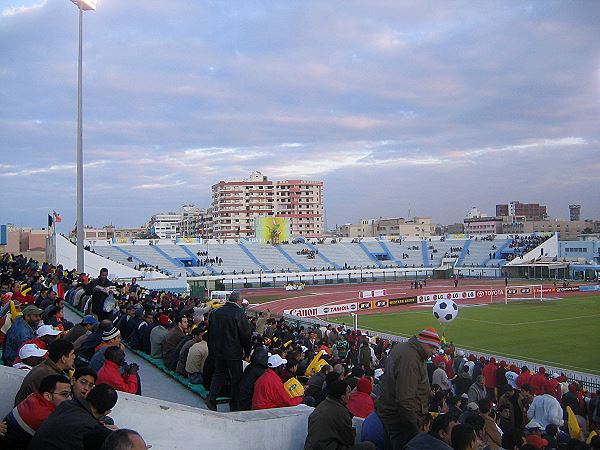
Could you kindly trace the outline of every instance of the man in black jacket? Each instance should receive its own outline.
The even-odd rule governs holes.
[[[106,319],[112,320],[113,316],[112,311],[108,312],[104,311],[104,301],[109,295],[110,291],[109,289],[112,284],[110,280],[108,280],[108,269],[103,267],[100,271],[99,277],[88,284],[85,288],[87,295],[92,295],[91,304],[91,312],[96,315],[100,321]]]
[[[209,353],[213,359],[215,368],[208,396],[205,402],[209,409],[216,411],[216,399],[228,378],[231,383],[231,390],[230,409],[234,411],[238,410],[239,384],[242,374],[242,360],[250,355],[251,345],[251,325],[241,305],[242,299],[239,292],[235,291],[230,294],[229,300],[221,307],[213,311],[209,316],[208,335],[208,341]]]

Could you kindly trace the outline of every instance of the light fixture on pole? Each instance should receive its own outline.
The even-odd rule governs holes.
[[[84,231],[83,208],[83,160],[82,137],[82,53],[83,47],[82,43],[83,35],[83,11],[96,10],[96,0],[70,0],[79,8],[79,33],[78,56],[78,94],[77,117],[77,193],[77,218],[76,225],[77,247],[77,271],[82,274],[85,270],[84,257]]]

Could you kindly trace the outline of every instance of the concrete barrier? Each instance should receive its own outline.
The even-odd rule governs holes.
[[[118,428],[130,428],[139,432],[154,450],[171,450],[205,448],[240,450],[265,449],[270,450],[299,450],[303,448],[307,431],[308,417],[314,409],[305,405],[299,405],[295,407],[243,412],[221,413],[199,409],[156,399],[119,392],[119,399],[111,414]],[[26,373],[20,370],[0,365],[0,417],[4,417],[13,407],[14,398]]]

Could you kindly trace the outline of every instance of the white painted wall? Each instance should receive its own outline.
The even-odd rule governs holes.
[[[300,405],[295,407],[256,411],[225,413],[212,412],[165,401],[119,392],[119,399],[111,415],[118,427],[134,429],[139,432],[148,443],[153,445],[153,450],[206,449],[250,450],[254,449],[277,450],[302,450],[307,432],[308,417],[314,409],[305,405]],[[14,397],[25,375],[24,371],[0,365],[0,417],[4,417],[12,408]]]

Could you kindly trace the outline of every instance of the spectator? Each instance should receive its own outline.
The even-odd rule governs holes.
[[[250,410],[252,407],[252,400],[256,381],[268,368],[268,353],[266,347],[262,345],[258,345],[254,350],[251,356],[250,364],[246,368],[243,373],[240,383],[239,394],[239,410]]]
[[[225,383],[229,378],[231,386],[230,410],[234,411],[238,409],[239,384],[242,374],[242,360],[249,356],[251,347],[251,325],[241,306],[242,300],[240,293],[235,291],[230,294],[230,298],[223,306],[213,311],[209,316],[208,339],[209,352],[214,361],[215,370],[211,382],[209,393],[205,402],[209,409],[216,410],[216,399]]]
[[[339,380],[332,384],[330,388],[329,394],[325,400],[315,408],[309,417],[308,422],[308,434],[306,438],[304,450],[332,449],[375,450],[375,445],[370,442],[362,442],[358,444],[354,444],[355,440],[355,431],[352,427],[351,413],[347,410],[346,405],[350,392],[350,387],[345,381]]]
[[[184,316],[178,318],[175,326],[170,329],[163,344],[163,361],[168,370],[175,371],[176,369],[183,341],[191,340],[191,336],[187,335],[188,325],[188,318]]]
[[[4,339],[3,348],[3,361],[5,365],[12,366],[18,354],[18,349],[25,341],[34,339],[36,335],[35,331],[40,323],[43,310],[32,305],[29,305],[22,310],[22,316],[18,317],[13,321],[11,326],[8,330]]]
[[[109,335],[116,335],[113,323],[109,320],[103,320],[97,325],[89,335],[85,335],[79,347],[76,362],[76,366],[79,367],[88,366],[90,363],[92,358],[96,352],[97,347],[103,343],[103,338]],[[76,345],[83,338],[79,338],[74,345]]]
[[[254,389],[252,400],[252,410],[286,407],[298,405],[302,402],[302,397],[290,397],[279,375],[283,370],[287,361],[276,354],[268,357],[268,368],[257,380]]]
[[[73,343],[60,339],[51,343],[48,350],[48,358],[30,371],[24,379],[20,388],[15,397],[15,406],[26,398],[30,394],[37,391],[41,382],[46,376],[54,374],[65,375],[65,372],[73,368],[75,357],[73,347]]]
[[[116,403],[118,396],[114,388],[106,384],[97,384],[89,393],[86,399],[76,398],[62,402],[40,427],[35,434],[27,450],[67,449],[72,450],[84,450],[84,439],[91,434],[98,435],[98,441],[102,442],[112,432],[98,421],[101,417],[108,415]]]
[[[92,329],[98,324],[98,320],[92,315],[86,315],[79,324],[77,324],[67,332],[63,339],[73,343],[80,337],[87,334],[91,333]]]
[[[136,431],[128,429],[119,429],[110,434],[105,440],[100,450],[145,450],[151,448],[151,446],[146,445],[145,441]]]
[[[37,392],[32,393],[16,406],[4,419],[7,426],[7,431],[4,436],[0,438],[0,448],[13,450],[26,449],[34,433],[56,408],[59,404],[71,397],[71,391],[69,380],[63,375],[54,374],[46,377],[41,381]]]
[[[439,414],[433,421],[428,432],[418,434],[408,442],[405,448],[407,450],[452,450],[451,443],[452,428],[457,424],[454,418],[446,414]]]
[[[95,348],[95,352],[89,363],[89,367],[98,372],[103,365],[105,358],[104,354],[107,348],[117,346],[124,350],[124,347],[121,341],[121,335],[118,329],[114,326],[109,330],[107,330],[102,333],[102,340],[100,344]]]
[[[520,450],[521,446],[525,444],[525,437],[522,431],[518,429],[514,429],[509,432],[503,434],[502,439],[502,448],[508,450]]]
[[[381,383],[381,393],[375,404],[377,412],[384,426],[386,441],[386,448],[400,449],[418,433],[417,417],[428,413],[431,391],[425,361],[435,354],[440,347],[440,337],[433,328],[427,328],[407,342],[398,344],[390,351]]]
[[[472,426],[465,424],[458,424],[453,427],[451,435],[451,441],[453,450],[475,450],[476,448],[477,437],[475,432]]]
[[[185,370],[191,383],[194,384],[203,384],[203,375],[202,377],[205,362],[208,356],[208,347],[207,343],[203,338],[206,332],[206,327],[197,326],[192,332],[193,342],[188,351],[185,366]]]
[[[374,402],[371,395],[373,384],[370,378],[366,377],[362,377],[357,384],[356,391],[352,391],[349,396],[347,404],[347,407],[354,417],[364,418],[368,417],[374,410]]]
[[[546,384],[545,371],[545,367],[540,367],[537,373],[532,376],[528,384],[531,386],[531,391],[533,395],[544,395],[544,389]]]
[[[436,384],[440,386],[443,391],[450,391],[450,384],[446,370],[446,362],[440,362],[438,366],[433,373],[432,380],[432,384]]]
[[[528,418],[536,421],[543,429],[549,424],[553,424],[559,426],[563,425],[563,410],[560,404],[553,395],[549,393],[545,393],[542,395],[535,396],[527,411]]]
[[[168,333],[167,328],[169,324],[169,319],[167,315],[161,314],[158,319],[158,325],[151,330],[150,335],[151,352],[150,354],[152,358],[162,358],[163,354],[163,347],[164,341]]]
[[[482,370],[482,375],[484,376],[485,380],[484,384],[487,392],[487,397],[492,400],[495,400],[496,396],[495,394],[496,382],[496,374],[498,369],[496,364],[496,360],[493,356],[489,361],[489,363],[484,366]]]
[[[307,384],[307,388],[306,395],[310,396],[314,398],[318,398],[323,388],[327,374],[332,371],[332,367],[328,364],[324,364],[318,372],[311,376]]]
[[[131,332],[129,341],[131,349],[144,351],[145,353],[150,354],[151,349],[150,344],[150,334],[154,316],[152,312],[147,312],[143,316],[143,320],[139,321],[136,328]]]
[[[105,354],[105,360],[103,366],[98,372],[97,382],[107,384],[115,388],[116,390],[134,394],[138,392],[138,382],[137,373],[140,367],[135,363],[128,365],[124,373],[121,373],[120,369],[123,365],[125,355],[123,350],[117,346],[107,347]]]
[[[100,271],[99,277],[93,280],[85,286],[86,294],[91,296],[91,312],[100,320],[106,320],[104,319],[112,320],[113,316],[112,307],[106,301],[109,297],[112,284],[110,280],[108,280],[108,269],[103,267]]]
[[[517,378],[516,382],[517,388],[521,388],[525,385],[529,385],[531,380],[532,375],[530,371],[526,365],[521,368],[521,372]]]
[[[370,442],[374,444],[377,450],[384,450],[384,429],[380,419],[376,412],[374,411],[365,419],[362,425],[361,431],[360,442]]]
[[[462,367],[462,371],[459,373],[454,381],[455,393],[458,396],[467,393],[469,388],[473,381],[469,372],[469,368],[466,364]]]
[[[71,384],[74,397],[82,399],[86,398],[90,390],[95,386],[97,378],[97,373],[93,370],[87,367],[84,367],[76,369],[71,379]]]
[[[479,408],[480,414],[484,420],[483,441],[490,450],[500,450],[502,432],[495,423],[495,413],[492,409],[493,405],[489,399],[482,399],[479,404]]]
[[[483,375],[479,375],[474,383],[469,387],[468,394],[468,399],[469,403],[473,402],[478,404],[482,400],[487,398],[487,392],[485,386],[485,378]]]
[[[24,370],[29,371],[34,367],[40,364],[43,360],[43,359],[47,354],[47,350],[41,349],[35,344],[24,344],[19,351],[19,358],[20,362],[14,364],[13,367]]]

